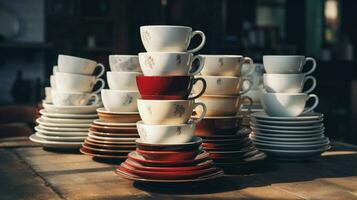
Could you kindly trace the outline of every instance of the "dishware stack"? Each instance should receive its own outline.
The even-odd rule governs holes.
[[[248,111],[249,112],[253,103],[251,98],[243,95],[249,91],[252,85],[252,81],[246,77],[242,77],[242,65],[246,62],[253,64],[252,58],[237,55],[201,55],[203,58],[204,66],[199,77],[206,81],[207,86],[204,94],[197,99],[197,101],[205,104],[208,109],[204,118],[197,126],[195,134],[203,139],[203,148],[209,152],[211,157],[217,165],[227,169],[232,166],[242,165],[254,161],[259,161],[265,158],[265,155],[259,152],[252,143],[249,138],[249,129],[241,129],[242,115],[237,114],[241,111],[242,103],[246,101],[249,104]],[[203,87],[198,83],[193,88],[194,94]],[[247,89],[242,90],[243,83],[248,85]],[[196,114],[200,115],[202,111],[196,108]]]
[[[262,94],[262,104],[265,112],[252,113],[251,129],[252,128],[251,138],[258,149],[266,153],[271,158],[283,160],[298,160],[307,159],[318,156],[323,152],[330,148],[330,141],[324,134],[323,114],[314,112],[319,102],[318,97],[314,94],[307,94],[313,91],[316,86],[316,79],[310,75],[316,68],[316,61],[312,58],[306,58],[303,56],[264,56],[263,60],[266,73],[263,77],[264,86],[264,90]],[[309,61],[313,62],[312,68],[306,73],[302,72],[303,67]],[[304,84],[310,80],[312,84],[310,88],[303,92]],[[306,102],[310,99],[314,99],[314,104],[310,107],[306,109]]]
[[[53,73],[50,78],[51,90],[51,101],[43,101],[43,105],[44,109],[39,112],[43,115],[37,119],[38,126],[35,127],[36,133],[30,136],[30,140],[39,143],[45,147],[62,148],[73,148],[78,149],[83,142],[87,134],[91,122],[97,118],[96,109],[100,107],[101,101],[98,94],[105,85],[104,79],[98,78],[104,73],[105,69],[103,65],[92,60],[66,55],[58,55],[58,66],[54,66]],[[97,83],[102,84],[94,92],[93,89]],[[98,67],[100,70],[99,74],[95,76],[93,74]]]
[[[140,120],[136,101],[139,96],[135,78],[136,76],[141,74],[141,72],[138,60],[138,56],[134,55],[109,55],[109,62],[111,71],[107,71],[107,81],[110,89],[103,89],[101,94],[104,106],[103,108],[98,108],[97,111],[99,119],[93,121],[90,127],[88,135],[80,151],[84,154],[92,156],[97,159],[112,160],[123,159],[127,158],[127,154],[135,149],[135,140],[139,137],[136,126],[136,122]]]
[[[137,126],[140,137],[137,141],[137,150],[128,154],[128,159],[118,167],[116,173],[121,175],[126,178],[136,181],[151,182],[190,182],[201,181],[216,178],[222,174],[221,170],[215,167],[207,152],[201,149],[202,139],[194,136],[194,131],[197,123],[202,119],[205,114],[206,108],[203,103],[195,103],[194,99],[200,96],[204,92],[206,84],[203,79],[194,79],[193,75],[198,73],[202,68],[201,57],[195,56],[191,53],[200,50],[205,42],[205,37],[202,31],[192,31],[191,27],[177,26],[142,26],[140,29],[141,38],[147,52],[143,53],[139,53],[139,62],[144,75],[136,77],[137,85],[140,92],[141,98],[137,100],[139,111],[142,121],[137,122]],[[192,50],[186,50],[189,45],[191,38],[196,34],[201,35],[202,41],[200,45]],[[190,96],[193,85],[201,81],[203,85],[200,93],[195,96]],[[193,110],[198,107],[201,107],[203,111],[198,119],[194,120],[190,120]],[[196,69],[192,69],[192,62],[197,59],[201,65]]]

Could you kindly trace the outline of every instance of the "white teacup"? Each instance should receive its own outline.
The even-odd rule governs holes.
[[[139,60],[142,71],[145,76],[159,76],[163,75],[168,76],[177,76],[196,75],[202,70],[203,66],[202,57],[198,55],[194,57],[192,53],[180,52],[146,52],[144,53],[139,53]],[[192,64],[194,60],[198,60],[200,64],[195,71],[192,71]]]
[[[136,77],[137,75],[141,75],[141,73],[137,72],[107,72],[107,81],[110,89],[115,90],[138,90],[136,82]]]
[[[53,99],[52,101],[54,105],[65,106],[80,106],[91,105],[95,105],[99,103],[99,98],[98,94],[92,93],[72,92],[67,92],[52,90],[52,95]]]
[[[95,77],[99,77],[103,75],[105,71],[105,69],[104,65],[95,61],[88,59],[77,57],[66,55],[61,55],[61,53],[58,57],[58,71],[64,73],[69,73],[85,75],[92,75],[95,69],[98,67],[100,68],[100,73]]]
[[[58,66],[56,65],[54,65],[52,70],[52,74],[55,75],[55,73],[59,72]]]
[[[142,121],[140,121],[136,123],[138,131],[139,134],[142,141],[146,143],[155,144],[178,144],[190,142],[194,137],[194,133],[196,125],[193,121],[189,121],[189,122],[185,124],[163,125],[150,125],[146,124]]]
[[[55,78],[54,75],[51,75],[50,78],[50,83],[51,89],[52,87],[55,91],[57,89],[56,84]]]
[[[306,113],[313,111],[313,109],[317,107],[319,101],[318,97],[314,94],[296,93],[267,93],[263,92],[261,102],[264,109],[267,114],[271,116],[288,117],[295,117],[300,115]],[[305,110],[304,111],[306,103],[310,98],[314,98],[315,100],[313,106]]]
[[[245,75],[241,72],[242,66],[244,63],[248,62],[251,66],[249,69],[244,72],[248,74],[253,67],[253,61],[252,59],[248,57],[244,57],[240,55],[199,55],[203,57],[204,65],[203,70],[202,68],[201,74],[207,76],[240,76]]]
[[[207,111],[205,116],[236,116],[240,109],[244,101],[248,101],[248,110],[249,112],[253,103],[252,99],[246,96],[236,96],[214,95],[204,95],[195,100],[198,102],[204,103],[207,107]],[[195,112],[199,115],[201,114],[202,110],[198,109],[195,109]]]
[[[140,31],[141,39],[145,48],[147,52],[188,52],[193,53],[198,51],[204,46],[206,39],[204,33],[201,31],[192,31],[192,27],[182,26],[156,25],[152,25],[150,26],[141,26]],[[189,46],[191,39],[196,35],[201,35],[202,39],[201,43],[195,48],[190,50],[186,50]]]
[[[140,66],[139,64],[139,60],[137,55],[109,55],[109,63],[111,71],[124,72],[141,72]]]
[[[59,72],[55,74],[55,80],[56,86],[58,91],[77,92],[92,92],[93,89],[95,85],[99,82],[100,82],[101,86],[95,91],[92,93],[98,93],[105,87],[105,83],[103,79],[99,78],[97,78],[94,76],[80,75],[78,74],[62,73]]]
[[[45,87],[45,100],[52,101],[52,88],[50,87]]]
[[[194,108],[200,106],[202,111],[200,117],[194,122],[196,123],[200,121],[205,116],[206,110],[206,106],[202,103],[195,103],[194,100],[148,100],[138,99],[138,107],[140,115],[145,124],[157,125],[178,124],[183,124],[187,123],[191,116]]]
[[[305,56],[293,55],[265,55],[267,56],[263,56],[263,62],[266,73],[273,74],[293,74],[302,73],[303,68],[307,62],[307,61],[311,61],[313,64],[311,69],[307,72],[303,73],[304,75],[308,75],[315,71],[316,67],[316,62],[314,58],[310,57],[305,58]]]
[[[206,89],[204,93],[206,95],[242,95],[248,92],[250,89],[252,85],[252,81],[250,79],[246,78],[230,76],[196,76],[204,79],[206,83]],[[202,82],[197,82],[193,87],[194,94],[195,93],[199,93],[202,89],[203,85]],[[243,83],[246,83],[250,85],[245,89],[241,91]]]
[[[114,112],[136,112],[138,111],[137,104],[137,100],[140,96],[139,92],[138,91],[130,90],[115,90],[103,89],[101,93],[102,100],[105,108],[107,111]]]
[[[264,74],[263,77],[264,88],[267,92],[272,93],[301,93],[305,84],[308,80],[312,80],[312,84],[310,88],[303,93],[309,93],[313,91],[315,89],[316,85],[316,79],[312,76],[306,76],[303,74]]]

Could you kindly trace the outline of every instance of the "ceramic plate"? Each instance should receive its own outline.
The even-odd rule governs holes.
[[[67,128],[86,128],[88,129],[90,125],[90,123],[81,124],[77,124],[69,123],[71,124],[59,123],[51,123],[46,121],[41,117],[42,118],[38,118],[36,121],[38,124],[50,127],[54,127]]]
[[[126,156],[109,155],[105,155],[97,153],[94,153],[90,150],[82,147],[81,149],[80,147],[80,152],[83,154],[88,155],[94,157],[102,158],[113,159],[125,159],[128,157]]]
[[[98,140],[94,138],[90,137],[87,137],[86,140],[88,140],[88,141],[100,144],[104,144],[119,145],[134,145],[137,143],[130,141],[114,141],[102,140]]]
[[[276,134],[274,133],[281,134],[308,134],[319,133],[324,132],[325,128],[323,127],[319,129],[309,130],[283,130],[259,128],[251,127],[251,128],[253,132],[262,133],[269,133]]]
[[[51,127],[40,124],[38,127],[45,130],[49,131],[62,132],[88,132],[88,128],[69,128],[65,127],[67,128],[59,127]]]
[[[43,102],[43,107],[49,112],[61,113],[70,114],[92,114],[96,113],[96,109],[100,106],[96,105],[80,106],[57,106],[52,104],[44,103]]]
[[[323,132],[318,133],[306,134],[282,134],[270,133],[254,132],[254,130],[251,134],[258,136],[260,136],[272,138],[304,138],[316,137],[320,137],[324,136]]]
[[[274,144],[295,145],[300,145],[319,144],[328,142],[328,139],[325,137],[312,138],[308,138],[304,140],[287,140],[283,138],[281,138],[278,140],[271,140],[271,138],[261,137],[251,135],[251,138],[254,142]]]
[[[49,131],[44,129],[39,126],[36,126],[35,129],[36,131],[41,133],[45,135],[51,136],[68,137],[77,136],[81,137],[79,136],[86,137],[88,134],[88,132],[69,132],[53,131]]]
[[[135,138],[127,138],[111,137],[106,137],[98,136],[90,132],[88,134],[88,138],[89,137],[99,140],[112,141],[130,141],[134,142],[134,141],[139,138],[137,138],[133,137]]]
[[[97,119],[98,117],[98,115],[96,114],[72,114],[66,113],[68,114],[53,112],[51,112],[45,109],[41,109],[40,111],[40,115],[41,114],[48,117],[57,118],[64,118],[69,119],[67,118],[84,119]]]
[[[50,141],[61,141],[78,142],[82,142],[84,141],[86,137],[75,137],[77,136],[69,137],[52,136],[48,136],[43,134],[39,132],[34,133],[40,138]]]
[[[86,145],[89,146],[96,148],[105,149],[122,150],[129,149],[134,151],[136,147],[136,145],[134,144],[118,144],[120,145],[112,144],[105,144],[92,142],[86,139],[85,142]]]
[[[83,142],[67,142],[53,141],[49,141],[39,137],[36,135],[34,134],[29,137],[29,139],[32,141],[38,143],[46,147],[59,148],[79,148],[81,147]]]
[[[316,120],[306,121],[302,120],[298,121],[278,121],[266,120],[251,118],[251,122],[255,123],[256,124],[266,125],[281,126],[291,126],[295,127],[298,126],[311,126],[318,125],[322,124],[324,120],[323,118]]]
[[[95,135],[103,137],[124,137],[133,138],[131,137],[139,138],[139,137],[138,133],[112,133],[98,132],[91,129],[89,129],[89,133],[90,132]]]
[[[279,121],[302,121],[300,120],[307,121],[313,121],[321,119],[324,115],[320,113],[308,113],[304,115],[296,117],[277,117],[269,116],[264,112],[256,112],[251,114],[251,116],[254,118],[266,120]]]
[[[268,143],[258,142],[253,140],[253,141],[255,145],[259,150],[264,149],[283,150],[314,150],[322,148],[329,145],[330,143],[329,141],[325,142],[326,143],[314,144],[303,144],[301,143],[297,144],[279,143],[281,144],[273,143]]]
[[[183,143],[171,144],[158,144],[146,143],[139,139],[136,140],[137,147],[142,150],[153,150],[151,151],[162,150],[170,151],[173,150],[191,150],[198,149],[199,147],[202,143],[202,139],[199,137],[194,137],[192,142]]]
[[[150,171],[164,171],[168,172],[177,171],[188,171],[204,169],[213,167],[214,165],[213,161],[212,160],[208,160],[201,163],[198,163],[197,165],[182,167],[151,167],[143,165],[133,160],[129,159],[127,159],[124,163],[130,166],[139,170]]]
[[[264,149],[259,149],[262,151],[266,153],[270,157],[271,157],[283,160],[299,160],[308,158],[321,155],[321,153],[322,153],[330,149],[332,147],[328,145],[321,148],[313,150],[284,150]]]
[[[117,127],[124,126],[131,126],[136,127],[136,123],[117,123],[105,122],[99,119],[97,119],[92,122],[95,124],[105,126],[113,126]]]
[[[83,119],[67,118],[55,118],[47,117],[44,115],[42,115],[41,118],[44,122],[53,123],[70,124],[88,124],[92,123],[94,119]]]
[[[131,152],[132,151],[134,151],[130,149],[124,150],[118,150],[108,149],[96,148],[86,144],[85,142],[82,146],[87,149],[90,150],[100,152],[111,154],[127,154]]]
[[[244,116],[242,115],[237,115],[235,116],[205,116],[204,119],[228,119],[241,118]],[[196,119],[199,117],[197,116],[192,116],[190,117]]]
[[[251,127],[258,128],[267,129],[284,130],[313,130],[320,129],[324,127],[324,124],[322,123],[309,125],[299,126],[281,126],[267,125],[258,123],[250,122]]]
[[[132,114],[130,115],[135,114],[139,114],[139,112],[111,112],[104,109],[106,108],[102,107],[101,108],[97,108],[96,111],[99,112],[109,114]]]
[[[276,135],[272,134],[273,137],[272,137],[269,135],[263,135],[252,133],[251,136],[252,137],[256,139],[262,140],[277,141],[283,141],[287,142],[292,141],[312,141],[322,139],[326,136],[324,134],[308,135],[305,137],[276,137],[274,136]]]
[[[92,124],[89,126],[97,131],[102,132],[109,132],[113,133],[124,132],[133,132],[137,133],[137,127],[135,126],[123,126],[119,127],[117,126],[106,126],[94,124]]]

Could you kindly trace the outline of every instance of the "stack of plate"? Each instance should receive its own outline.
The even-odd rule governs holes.
[[[140,120],[140,115],[136,112],[124,113],[122,112],[118,113],[106,111],[103,107],[96,110],[98,111],[99,119],[93,121],[90,127],[88,135],[80,151],[84,154],[92,156],[97,158],[108,159],[123,159],[127,158],[127,154],[132,151],[135,150],[136,146],[135,140],[139,138],[136,126],[136,121]]]
[[[319,155],[330,148],[330,141],[324,134],[323,114],[317,113],[311,113],[296,117],[275,117],[269,116],[264,112],[259,112],[251,114],[252,119],[251,124],[252,132],[250,137],[258,149],[266,153],[270,157],[283,160],[294,160],[307,159]]]
[[[213,161],[209,158],[209,154],[200,147],[203,139],[196,137],[193,142],[174,144],[150,144],[142,142],[140,138],[137,141],[137,150],[130,153],[127,160],[120,165],[116,170],[117,174],[134,181],[151,182],[194,182],[207,180],[216,178],[222,175],[222,171],[214,166]]]
[[[97,106],[58,106],[51,104],[47,103],[43,103],[44,109],[40,111],[42,116],[37,119],[38,126],[35,127],[36,133],[30,136],[31,141],[39,143],[45,147],[60,148],[79,148],[82,144],[88,133],[88,129],[92,121],[98,118],[96,112]]]

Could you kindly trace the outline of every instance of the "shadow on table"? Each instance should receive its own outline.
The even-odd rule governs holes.
[[[70,148],[66,149],[60,148],[47,147],[43,147],[43,150],[50,152],[56,153],[67,154],[82,154],[79,151],[79,149],[74,149]]]

